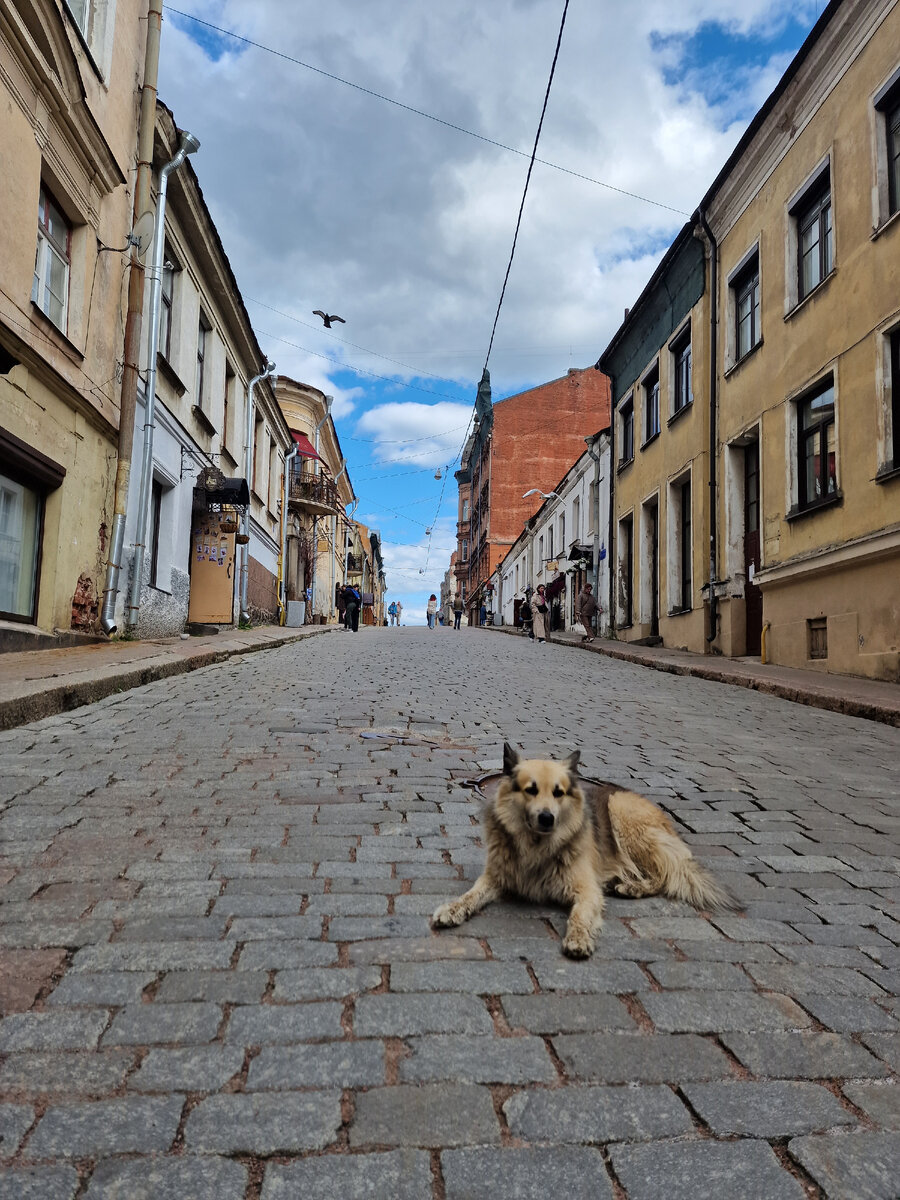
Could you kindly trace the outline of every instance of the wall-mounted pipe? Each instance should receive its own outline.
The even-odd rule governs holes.
[[[717,557],[717,375],[718,285],[718,245],[703,211],[698,209],[698,220],[710,245],[710,314],[709,419],[709,551],[710,627],[707,643],[713,642],[718,636]]]
[[[274,374],[276,368],[274,363],[267,360],[264,370],[250,380],[248,386],[246,412],[244,456],[244,469],[248,487],[252,484],[253,471],[254,423],[255,410],[254,397],[255,388],[258,383]],[[240,621],[247,624],[250,620],[248,601],[249,564],[250,507],[249,503],[243,516],[242,531],[246,539],[241,549],[240,586]]]
[[[136,531],[126,626],[130,631],[137,627],[143,578],[143,567],[152,485],[153,444],[155,425],[157,358],[159,343],[159,320],[165,234],[165,216],[168,180],[170,174],[179,168],[187,155],[195,153],[200,144],[198,138],[186,131],[181,131],[179,149],[173,158],[161,168],[154,235],[149,306],[149,341],[145,404],[144,435]]]
[[[295,442],[284,459],[281,535],[281,550],[279,566],[279,584],[278,589],[279,623],[284,626],[286,619],[286,590],[285,581],[287,570],[286,561],[288,506],[290,464],[296,457],[299,450]]]

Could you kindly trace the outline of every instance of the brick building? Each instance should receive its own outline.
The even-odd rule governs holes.
[[[459,488],[456,578],[471,622],[477,625],[482,601],[491,612],[490,579],[501,559],[542,503],[541,492],[549,491],[585,450],[585,439],[609,424],[610,394],[608,378],[595,369],[570,369],[564,377],[493,403],[487,370],[478,388],[474,428],[464,448],[460,468],[455,475]],[[524,494],[532,489],[537,489],[531,497]]]

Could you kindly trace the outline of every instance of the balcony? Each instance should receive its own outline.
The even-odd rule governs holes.
[[[288,495],[289,507],[321,515],[331,515],[342,511],[338,490],[332,479],[324,475],[317,476],[298,472],[291,474],[289,481],[289,491]]]

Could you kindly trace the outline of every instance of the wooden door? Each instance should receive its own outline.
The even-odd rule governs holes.
[[[759,475],[759,444],[757,440],[744,447],[744,539],[746,654],[754,656],[761,654],[761,637],[763,620],[761,589],[752,581],[760,568],[760,498]]]
[[[221,517],[217,514],[195,514],[192,532],[189,608],[188,620],[193,623],[227,624],[233,622],[234,581],[235,575],[235,535],[220,532]]]

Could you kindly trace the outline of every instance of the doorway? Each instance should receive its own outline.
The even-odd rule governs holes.
[[[754,580],[760,568],[760,476],[759,440],[753,440],[744,447],[744,548],[746,645],[745,654],[749,656],[760,656],[763,618],[762,592]]]

